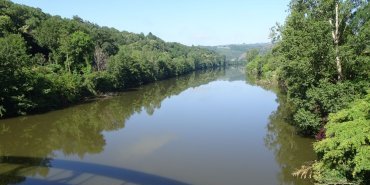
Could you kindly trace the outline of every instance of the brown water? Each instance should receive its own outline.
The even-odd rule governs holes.
[[[276,93],[247,83],[242,68],[231,68],[226,70],[217,70],[194,73],[186,76],[150,84],[116,96],[39,115],[0,120],[0,184],[29,184],[33,185],[52,184],[84,185],[89,184],[115,184],[183,185],[187,184],[208,185],[242,185],[251,184],[255,185],[296,184],[313,184],[309,181],[298,179],[291,176],[293,170],[308,161],[313,161],[312,140],[298,137],[290,126],[285,122],[286,110],[283,102],[279,105]]]

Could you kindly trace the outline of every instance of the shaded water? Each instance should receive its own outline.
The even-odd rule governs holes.
[[[148,184],[159,185],[172,184],[176,185],[195,184],[203,185],[288,184],[313,184],[309,181],[291,177],[291,172],[307,161],[315,160],[312,148],[312,140],[298,137],[285,121],[286,111],[284,103],[277,103],[277,94],[246,82],[242,67],[229,69],[195,73],[175,79],[167,80],[143,86],[115,97],[108,98],[44,114],[10,119],[0,120],[0,184],[80,184]]]

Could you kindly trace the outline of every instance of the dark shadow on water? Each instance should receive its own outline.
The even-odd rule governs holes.
[[[123,168],[97,164],[88,163],[77,161],[71,161],[58,159],[42,158],[25,157],[3,156],[0,159],[0,165],[5,164],[20,165],[8,172],[0,174],[0,185],[17,184],[44,185],[54,184],[61,185],[71,184],[68,182],[81,176],[84,174],[90,174],[114,179],[124,181],[122,184],[126,184],[155,185],[189,185],[189,184],[168,178],[133,170]],[[58,180],[29,178],[21,175],[26,171],[26,176],[31,176],[38,173],[31,170],[34,167],[56,168],[59,169],[71,171],[67,177],[59,178]]]

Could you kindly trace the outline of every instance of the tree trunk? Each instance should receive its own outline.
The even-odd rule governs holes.
[[[339,49],[338,47],[340,46],[336,45],[336,61],[338,76],[338,81],[341,81],[343,78],[342,70],[341,61],[339,55]]]
[[[342,66],[341,61],[339,55],[339,41],[340,37],[339,32],[339,4],[340,3],[336,2],[335,9],[335,27],[333,31],[332,32],[333,39],[335,47],[336,63],[337,70],[338,76],[338,81],[341,81],[343,78],[342,70]],[[330,23],[332,24],[331,20]]]
[[[103,49],[97,46],[95,47],[94,56],[95,66],[94,66],[97,70],[98,71],[105,70],[107,65],[108,55],[105,53],[104,53]]]

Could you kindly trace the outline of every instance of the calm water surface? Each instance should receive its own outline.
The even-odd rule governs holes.
[[[116,96],[44,114],[10,119],[0,120],[0,184],[29,184],[33,185],[52,184],[63,185],[108,184],[117,185],[121,184],[180,185],[192,184],[203,185],[242,185],[251,184],[255,185],[294,184],[313,184],[309,181],[297,179],[290,175],[293,170],[308,161],[313,161],[312,140],[296,136],[293,129],[285,122],[286,114],[284,103],[278,103],[277,94],[246,82],[242,67],[229,69],[194,73],[186,76],[150,84]]]

